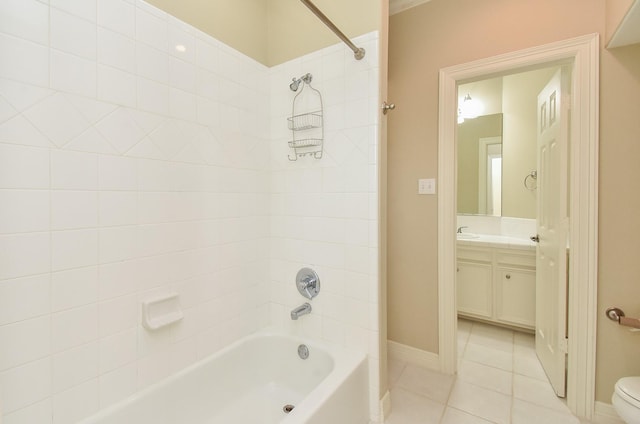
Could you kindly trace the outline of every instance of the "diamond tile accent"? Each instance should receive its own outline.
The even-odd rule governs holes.
[[[115,110],[117,106],[113,104],[85,97],[69,94],[65,94],[65,96],[86,119],[92,124],[97,122]]]
[[[48,97],[36,105],[28,109],[24,114],[49,140],[59,147],[61,147],[73,138],[79,135],[88,128],[90,124],[86,119],[66,98],[61,92],[49,97]]]
[[[117,154],[118,152],[109,143],[94,127],[90,127],[87,131],[80,135],[64,146],[65,149],[96,153],[111,154]]]
[[[0,125],[0,142],[12,143],[45,147],[51,147],[51,144],[47,138],[41,133],[25,118],[21,114],[7,121]]]
[[[119,153],[125,153],[141,140],[145,135],[141,128],[137,125],[130,112],[125,108],[121,107],[97,123],[96,128],[111,144]]]
[[[21,112],[36,104],[54,92],[51,90],[2,78],[0,78],[0,95],[4,97],[8,102],[20,112]]]

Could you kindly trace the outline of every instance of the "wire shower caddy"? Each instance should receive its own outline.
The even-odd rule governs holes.
[[[295,161],[300,157],[308,155],[318,159],[322,158],[323,152],[324,129],[322,96],[320,92],[311,86],[312,75],[308,73],[297,79],[295,77],[289,87],[293,91],[298,91],[293,100],[291,117],[287,118],[288,123],[288,127],[292,132],[292,138],[288,143],[290,148],[293,149],[293,154],[288,155],[289,161]]]

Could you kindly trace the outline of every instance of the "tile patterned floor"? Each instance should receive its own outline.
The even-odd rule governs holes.
[[[384,424],[584,424],[589,424],[585,421],[581,421],[570,413],[563,399],[556,397],[535,355],[534,336],[502,328],[459,319],[458,330],[459,369],[457,376],[449,376],[396,360],[389,360],[389,378],[391,389],[392,412]]]

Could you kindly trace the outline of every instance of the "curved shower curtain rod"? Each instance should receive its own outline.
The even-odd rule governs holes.
[[[353,42],[333,24],[333,22],[309,0],[299,0],[307,7],[327,26],[354,52],[354,56],[356,60],[361,60],[365,55],[365,49],[356,47]]]

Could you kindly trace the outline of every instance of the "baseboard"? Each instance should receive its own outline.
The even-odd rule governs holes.
[[[388,389],[380,401],[380,417],[382,418],[382,422],[385,422],[391,412],[391,401],[390,392]]]
[[[438,371],[440,370],[440,362],[438,354],[426,351],[388,340],[387,345],[388,355],[390,359],[400,360],[425,368]]]
[[[598,424],[625,424],[619,417],[614,408],[611,404],[602,402],[596,401],[594,415],[592,421]]]

